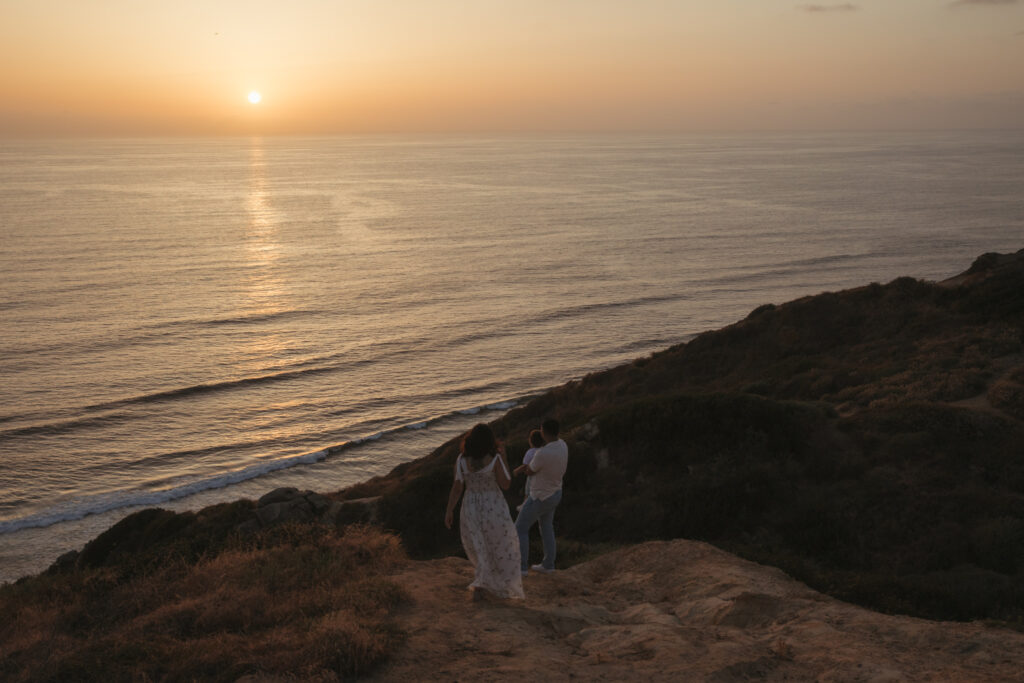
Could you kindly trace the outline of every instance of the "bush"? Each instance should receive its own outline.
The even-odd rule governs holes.
[[[114,567],[84,568],[0,587],[0,611],[8,617],[0,629],[0,679],[13,681],[160,680],[234,680],[250,672],[294,676],[308,679],[334,680],[367,673],[403,639],[390,615],[408,599],[403,589],[386,577],[407,561],[397,539],[372,528],[354,526],[341,533],[306,524],[276,528],[247,541],[237,541],[215,556],[194,561],[180,559],[144,574],[120,575]]]

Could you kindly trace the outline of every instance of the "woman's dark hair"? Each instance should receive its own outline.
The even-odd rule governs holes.
[[[532,430],[529,435],[529,442],[532,447],[538,448],[546,444],[542,432],[539,430]]]
[[[493,454],[497,451],[497,445],[494,434],[488,425],[481,423],[473,427],[470,431],[464,438],[462,442],[462,452],[467,458],[478,459]]]

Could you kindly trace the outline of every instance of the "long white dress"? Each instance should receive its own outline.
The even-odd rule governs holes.
[[[470,471],[465,458],[460,454],[456,464],[456,478],[464,483],[465,487],[461,508],[460,527],[462,543],[467,556],[475,568],[475,578],[469,587],[485,589],[500,597],[509,598],[525,598],[522,582],[518,536],[511,518],[509,507],[497,483],[493,469],[497,465],[506,468],[499,456],[495,455],[487,466],[476,472]]]

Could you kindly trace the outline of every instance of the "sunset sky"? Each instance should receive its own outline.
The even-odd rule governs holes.
[[[529,131],[595,131],[1003,128],[1024,126],[1024,0],[873,0],[809,3],[775,0],[341,0],[150,1],[136,0],[0,0],[0,135],[85,135]],[[254,90],[263,95],[256,105],[246,98]]]

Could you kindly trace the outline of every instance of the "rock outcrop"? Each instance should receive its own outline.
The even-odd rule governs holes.
[[[279,525],[315,523],[330,526],[342,526],[355,523],[375,524],[379,522],[379,497],[342,500],[308,490],[302,491],[289,487],[272,490],[256,501],[244,500],[211,506],[197,512],[177,512],[156,508],[146,509],[128,516],[88,543],[81,552],[73,551],[63,554],[48,568],[47,574],[69,572],[77,568],[123,565],[134,565],[141,568],[162,563],[169,557],[192,559],[218,552],[238,537],[248,537]]]
[[[296,523],[319,522],[331,525],[358,523],[376,523],[378,519],[377,505],[379,501],[378,497],[338,501],[321,494],[308,490],[301,491],[291,486],[272,490],[257,501],[251,517],[235,527],[236,531],[244,535],[257,533],[262,529],[286,523]]]

